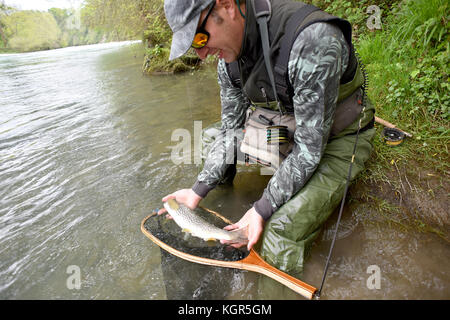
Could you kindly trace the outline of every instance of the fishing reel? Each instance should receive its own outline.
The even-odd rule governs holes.
[[[382,132],[382,136],[385,143],[386,144],[390,146],[396,146],[400,145],[404,141],[405,135],[405,133],[399,129],[393,128],[384,127]]]

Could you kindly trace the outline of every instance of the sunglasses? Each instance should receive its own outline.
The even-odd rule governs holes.
[[[195,35],[191,46],[196,49],[199,49],[204,47],[207,43],[209,39],[210,35],[205,29],[206,22],[215,5],[215,0],[212,5],[208,11],[201,25],[197,30]]]

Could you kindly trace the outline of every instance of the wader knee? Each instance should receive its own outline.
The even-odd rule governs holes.
[[[266,224],[260,244],[259,253],[266,261],[280,269],[296,277],[300,277],[303,271],[304,263],[309,254],[313,243],[320,233],[323,224],[333,212],[340,202],[344,193],[350,158],[353,150],[355,135],[348,135],[332,141],[328,143],[321,161],[316,171],[304,187],[293,197],[273,214]],[[356,154],[351,176],[352,181],[364,168],[364,164],[368,159],[372,150],[372,140],[376,129],[370,129],[361,133],[359,137]],[[271,281],[261,278],[260,289],[273,298],[273,294],[277,293],[276,297],[281,297],[285,290]]]

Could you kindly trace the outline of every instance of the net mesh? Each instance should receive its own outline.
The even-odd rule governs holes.
[[[252,286],[246,286],[244,279],[248,273],[242,270],[202,265],[184,260],[172,254],[161,248],[161,266],[167,299],[222,299],[247,297],[250,293]],[[179,251],[204,258],[226,261],[236,261],[244,259],[249,253],[246,249],[239,249],[224,245],[217,241],[205,241],[182,231],[173,219],[167,219],[165,215],[154,215],[146,219],[143,225],[145,230],[162,242]],[[229,225],[223,219],[202,208],[198,208],[194,211],[203,219],[220,228]]]

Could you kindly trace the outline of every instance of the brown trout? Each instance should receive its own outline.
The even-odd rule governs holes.
[[[175,199],[170,199],[164,203],[164,207],[177,224],[183,231],[187,232],[196,237],[202,238],[206,241],[213,240],[226,240],[234,242],[247,242],[248,239],[245,233],[246,228],[229,231],[219,228],[204,220],[187,207],[185,205],[177,203]]]

